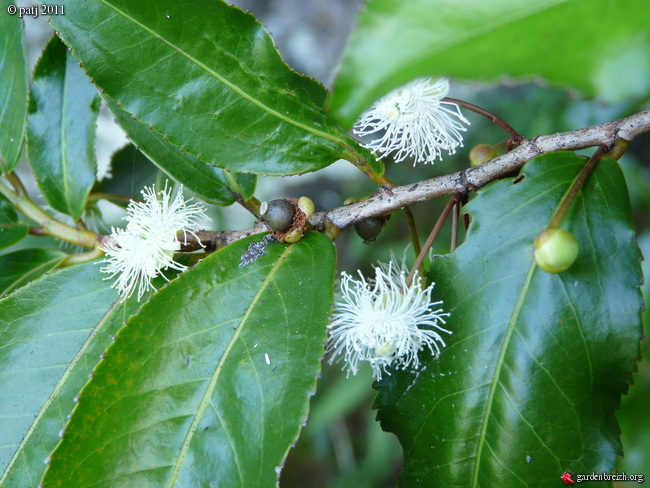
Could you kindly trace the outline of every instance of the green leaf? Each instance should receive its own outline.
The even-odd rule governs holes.
[[[358,27],[353,33],[344,53],[344,60],[335,83],[331,107],[336,118],[346,127],[351,126],[362,111],[383,95],[415,78],[448,76],[468,81],[496,82],[506,77],[527,81],[542,77],[553,85],[575,89],[586,95],[618,100],[631,96],[644,97],[650,89],[650,32],[647,27],[647,3],[643,0],[477,0],[458,1],[454,0],[372,0],[358,18]]]
[[[94,88],[60,40],[54,35],[46,47],[35,69],[30,99],[28,123],[28,151],[30,162],[40,188],[49,204],[55,209],[77,219],[82,215],[88,194],[94,183],[96,174],[96,162],[94,150],[95,127],[99,106],[99,98]]]
[[[453,332],[438,361],[427,358],[421,372],[396,372],[380,384],[377,404],[383,429],[396,433],[405,452],[405,466],[399,486],[478,486],[539,487],[560,486],[559,478],[565,470],[572,473],[611,472],[621,451],[619,431],[614,415],[635,371],[641,336],[640,254],[637,248],[625,180],[615,160],[601,160],[568,210],[562,226],[573,233],[581,245],[576,262],[565,272],[551,275],[536,267],[533,257],[533,239],[542,231],[586,160],[571,153],[563,152],[538,157],[525,166],[522,177],[503,180],[486,187],[466,208],[473,218],[466,241],[453,254],[433,260],[429,278],[437,283],[434,295],[451,314],[446,327]]]
[[[142,199],[140,191],[146,186],[150,186],[155,183],[158,172],[158,168],[140,151],[133,144],[129,143],[114,153],[111,158],[111,177],[101,181],[101,190],[105,193],[124,196],[134,199]]]
[[[65,15],[52,17],[51,22],[98,86],[128,112],[182,149],[204,161],[228,170],[274,175],[287,175],[320,169],[343,157],[355,157],[352,147],[357,145],[327,119],[322,108],[327,91],[318,83],[292,71],[282,61],[267,30],[250,14],[221,2],[159,0],[153,9],[149,4],[127,0],[71,0],[66,3]]]
[[[219,205],[232,205],[236,200],[236,193],[243,192],[244,199],[250,198],[255,188],[256,175],[231,173],[225,170],[214,167],[199,160],[194,156],[182,152],[175,146],[161,138],[143,124],[133,119],[131,115],[118,107],[114,101],[105,96],[103,98],[108,108],[114,115],[116,120],[140,151],[145,154],[148,158],[125,155],[126,168],[134,168],[137,160],[138,173],[148,165],[143,161],[150,161],[176,181],[180,182],[190,191],[204,200]],[[139,192],[144,185],[136,186],[136,195],[139,199]],[[112,179],[119,181],[117,172]],[[232,182],[227,178],[231,176]]]
[[[648,455],[650,451],[650,436],[647,435],[650,430],[650,419],[647,414],[647,407],[650,396],[650,363],[648,359],[650,355],[650,343],[647,339],[642,342],[642,355],[644,359],[640,364],[638,373],[634,376],[634,384],[627,396],[623,398],[620,410],[617,414],[617,418],[621,427],[621,437],[625,454],[617,466],[617,471],[629,473],[646,473]],[[648,279],[650,275],[650,232],[646,229],[643,233],[637,236],[638,244],[645,259],[642,263],[643,274],[645,278],[642,289],[646,306],[643,315],[643,320],[647,336],[648,326],[650,326],[650,310],[648,306],[650,302],[650,283]],[[633,203],[633,208],[638,208]]]
[[[49,249],[23,249],[0,256],[0,297],[19,287],[35,279],[60,264],[67,255],[63,252]]]
[[[332,243],[320,233],[311,232],[295,245],[272,243],[250,264],[240,267],[249,245],[259,243],[264,237],[256,236],[236,242],[204,259],[154,295],[119,333],[84,390],[58,449],[52,454],[50,466],[43,481],[45,487],[173,487],[223,486],[232,487],[275,487],[282,464],[307,415],[309,396],[314,393],[331,307],[336,254]]]
[[[57,271],[19,289],[0,302],[0,430],[2,437],[0,448],[0,488],[35,488],[46,467],[44,461],[60,441],[60,435],[75,405],[75,399],[113,336],[134,309],[134,301],[116,302],[117,294],[104,279],[95,263],[86,263]]]
[[[3,194],[0,194],[0,250],[10,246],[24,238],[28,232],[29,226],[20,221],[16,212],[13,206]]]
[[[26,62],[23,43],[23,24],[17,15],[9,15],[7,9],[11,6],[15,6],[16,2],[9,0],[1,0],[0,5],[0,73],[3,73],[0,77],[0,173],[11,171],[17,162],[22,149],[27,108],[27,79]]]

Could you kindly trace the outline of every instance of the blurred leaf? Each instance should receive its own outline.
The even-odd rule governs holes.
[[[29,226],[19,220],[16,212],[13,206],[5,196],[0,193],[0,250],[10,246],[24,238],[28,232]]]
[[[611,472],[621,451],[618,426],[614,414],[631,381],[638,357],[641,334],[640,254],[636,244],[625,181],[615,160],[602,160],[584,185],[562,223],[579,241],[581,250],[573,266],[561,274],[549,274],[536,267],[533,257],[533,239],[542,231],[586,160],[571,153],[561,152],[538,157],[524,166],[523,180],[510,178],[488,185],[466,208],[473,218],[466,241],[453,254],[433,260],[429,277],[437,283],[434,298],[443,300],[445,309],[452,312],[446,327],[454,332],[438,361],[426,356],[423,369],[417,372],[397,372],[380,382],[377,402],[382,428],[398,435],[405,454],[405,467],[400,477],[400,486],[559,486],[561,473]]]
[[[240,268],[241,261],[250,244],[259,243],[264,237],[256,236],[239,241],[207,257],[154,295],[119,333],[84,390],[58,449],[54,452],[44,480],[44,487],[79,487],[95,485],[115,487],[207,486],[211,484],[230,487],[275,486],[285,457],[306,418],[309,398],[315,388],[331,308],[335,263],[334,245],[320,233],[310,232],[296,245],[268,244],[256,260]]]
[[[114,153],[111,158],[111,177],[101,181],[101,190],[105,193],[124,196],[138,200],[142,199],[141,190],[146,186],[150,186],[155,183],[158,169],[143,153],[136,148],[133,144],[129,143]]]
[[[99,105],[99,99],[95,90],[59,38],[53,36],[46,47],[35,69],[30,99],[28,123],[28,152],[31,166],[41,190],[50,205],[55,209],[77,219],[82,215],[88,194],[94,183],[96,174],[96,162],[94,150],[95,129]]]
[[[312,438],[320,431],[343,419],[368,399],[372,391],[370,387],[372,380],[369,370],[364,367],[359,374],[349,377],[341,376],[323,392],[317,396],[310,413],[309,421],[305,430],[305,435]]]
[[[242,199],[247,200],[253,197],[256,188],[257,180],[257,176],[253,174],[241,173],[225,170],[223,170],[223,175],[230,189],[241,196]]]
[[[25,286],[0,301],[0,336],[2,344],[0,351],[0,430],[2,437],[0,448],[0,488],[35,488],[45,469],[45,461],[59,441],[68,416],[75,406],[75,399],[113,336],[134,308],[134,302],[115,302],[117,294],[103,278],[96,264],[92,262],[59,270]]]
[[[274,175],[287,175],[320,169],[343,157],[355,157],[352,148],[357,144],[328,121],[322,110],[326,91],[320,84],[289,69],[279,55],[268,32],[251,14],[221,2],[158,0],[154,9],[147,3],[124,0],[71,0],[66,3],[65,16],[53,16],[51,22],[98,86],[128,112],[181,149],[208,163],[229,170]]]
[[[64,252],[48,249],[22,249],[17,251],[0,256],[0,297],[19,287],[37,278],[46,272],[54,268],[64,260],[67,256]]]
[[[143,124],[133,119],[131,115],[118,107],[114,101],[105,96],[103,98],[108,108],[115,116],[116,120],[137,147],[147,157],[133,155],[131,150],[131,154],[126,153],[120,156],[124,158],[125,167],[121,166],[120,175],[124,169],[134,168],[138,164],[138,173],[150,171],[146,168],[152,163],[175,180],[181,183],[190,191],[204,200],[219,205],[231,205],[237,200],[233,190],[237,192],[241,189],[235,185],[241,184],[250,197],[255,188],[256,175],[229,173],[222,169],[217,168],[198,160],[195,156],[179,151],[179,148],[161,138]],[[140,198],[139,193],[144,184],[132,190],[136,198]],[[124,183],[112,183],[108,180],[109,185],[123,185]],[[226,175],[232,175],[232,183],[227,179]],[[118,174],[114,174],[113,180],[118,181]],[[236,186],[231,191],[230,186]],[[117,194],[126,194],[118,191]]]
[[[586,95],[618,100],[632,96],[645,96],[650,89],[650,31],[647,26],[647,3],[643,0],[565,0],[468,0],[461,2],[453,0],[372,0],[363,10],[345,51],[343,63],[335,83],[331,105],[334,115],[346,128],[351,126],[360,114],[381,96],[415,78],[448,76],[469,81],[499,81],[504,77],[526,81],[541,77],[556,86],[578,90]]]
[[[11,15],[7,14],[7,8],[16,3],[10,0],[1,0],[0,5],[0,73],[3,73],[0,77],[0,172],[11,171],[17,162],[22,149],[27,108],[27,81],[26,62],[23,44],[23,23],[17,15]]]

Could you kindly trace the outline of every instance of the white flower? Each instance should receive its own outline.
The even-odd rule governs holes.
[[[183,198],[181,185],[172,201],[171,189],[166,188],[156,194],[155,185],[151,188],[146,187],[141,192],[144,198],[143,202],[131,201],[127,207],[127,215],[124,219],[128,221],[126,229],[112,229],[111,240],[107,241],[101,249],[107,254],[103,261],[107,265],[100,270],[110,274],[109,279],[119,275],[112,287],[118,289],[123,300],[129,298],[138,287],[138,302],[148,288],[155,289],[151,283],[152,279],[161,274],[162,270],[170,268],[182,271],[187,267],[172,260],[174,253],[180,249],[181,243],[178,236],[182,233],[185,244],[188,232],[198,238],[191,228],[195,228],[201,220],[206,220],[205,207],[199,203],[188,205]]]
[[[423,290],[420,277],[416,275],[410,287],[405,283],[409,271],[403,266],[396,265],[391,261],[388,265],[382,264],[375,268],[375,279],[367,281],[359,271],[360,280],[356,280],[343,271],[341,284],[342,298],[336,303],[332,321],[329,327],[330,333],[328,352],[332,353],[330,363],[343,357],[348,374],[357,374],[360,361],[368,361],[372,368],[374,378],[381,379],[383,373],[391,374],[387,369],[390,365],[405,370],[409,368],[417,369],[419,365],[418,352],[426,347],[437,357],[445,343],[439,332],[452,333],[438,325],[445,322],[443,317],[450,315],[439,308],[434,310],[441,302],[431,302],[431,294],[434,284]]]
[[[414,157],[414,165],[419,162],[432,163],[437,159],[442,159],[442,150],[454,155],[457,147],[463,147],[462,133],[468,129],[462,124],[471,124],[461,113],[457,104],[442,100],[449,93],[449,81],[443,78],[434,83],[428,77],[415,80],[383,97],[361,116],[354,129],[355,134],[363,137],[376,136],[367,143],[361,142],[364,146],[379,154],[379,159],[394,153],[394,162],[400,162],[410,157]]]

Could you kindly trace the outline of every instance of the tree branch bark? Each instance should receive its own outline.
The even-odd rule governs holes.
[[[645,133],[650,132],[650,111],[644,111],[623,119],[578,130],[525,139],[512,151],[477,166],[465,170],[407,185],[395,187],[390,190],[380,189],[376,194],[365,201],[315,214],[310,219],[310,223],[316,228],[321,230],[326,219],[337,228],[343,229],[363,220],[395,211],[411,204],[458,192],[474,191],[521,168],[526,162],[539,155],[562,150],[579,150],[604,144],[611,145],[618,139],[630,141]],[[204,244],[209,243],[208,250],[216,249],[247,236],[267,231],[264,225],[257,225],[252,229],[241,231],[201,231],[199,235]],[[201,248],[193,237],[188,235],[188,244],[183,246],[184,252]]]

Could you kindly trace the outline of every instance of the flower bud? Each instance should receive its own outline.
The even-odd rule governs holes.
[[[469,155],[471,166],[477,166],[498,156],[498,152],[497,149],[490,145],[486,144],[479,144],[472,148]]]
[[[379,217],[373,217],[366,220],[359,222],[355,224],[355,229],[358,235],[365,241],[373,242],[380,233],[383,227],[384,223],[383,219]]]
[[[303,235],[303,229],[301,228],[297,228],[287,234],[284,238],[284,242],[291,243],[295,243],[302,239]]]
[[[260,213],[263,219],[272,230],[283,231],[289,228],[293,221],[295,214],[295,208],[291,203],[283,199],[277,199],[270,202],[263,202],[260,207]]]
[[[550,273],[559,273],[569,268],[574,262],[578,254],[579,248],[578,240],[567,230],[557,229],[546,229],[537,236],[534,242],[535,251],[534,255],[537,265],[543,270]]]
[[[307,220],[314,214],[315,207],[313,201],[309,198],[303,195],[298,201],[298,208],[305,213]]]

